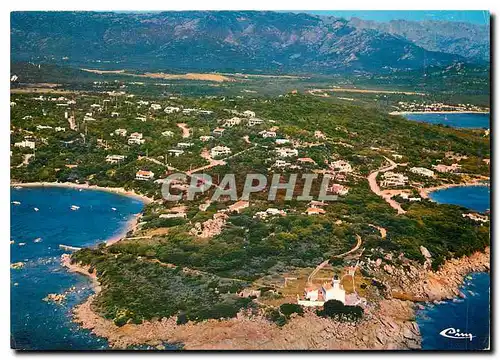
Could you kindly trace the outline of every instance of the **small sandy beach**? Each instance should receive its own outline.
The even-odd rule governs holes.
[[[445,184],[433,187],[424,188],[420,188],[418,189],[420,196],[424,199],[429,199],[429,195],[430,193],[435,191],[442,190],[454,187],[477,186],[490,186],[490,179],[487,177],[482,177],[469,182],[453,184]]]
[[[131,197],[142,201],[147,204],[154,202],[154,199],[137,193],[132,190],[127,190],[123,188],[100,187],[95,185],[83,184],[78,184],[67,182],[62,183],[56,182],[32,182],[30,183],[11,183],[11,187],[18,187],[16,186],[25,187],[58,187],[89,190],[104,191],[119,194],[125,196]]]

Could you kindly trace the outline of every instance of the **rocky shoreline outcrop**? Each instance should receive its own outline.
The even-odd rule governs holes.
[[[430,269],[430,265],[432,260],[428,253],[427,249],[420,250],[426,255],[426,262],[422,265],[412,262],[402,266],[393,266],[386,264],[382,261],[377,269],[373,269],[373,274],[385,284],[388,292],[392,297],[406,300],[417,301],[439,301],[453,298],[462,295],[459,290],[464,278],[468,273],[475,272],[489,272],[490,268],[490,249],[488,246],[484,252],[476,252],[469,256],[447,260],[439,270],[435,272]]]
[[[183,349],[196,350],[320,350],[350,350],[417,349],[421,347],[418,325],[409,319],[414,315],[411,302],[394,299],[383,301],[376,313],[367,315],[363,320],[357,323],[340,322],[317,316],[313,311],[306,311],[303,316],[294,316],[284,327],[279,327],[262,316],[240,313],[236,318],[225,320],[209,320],[197,323],[190,322],[183,325],[177,325],[175,318],[164,319],[157,321],[147,321],[139,325],[129,324],[119,327],[109,320],[103,318],[94,312],[92,308],[93,296],[75,309],[75,319],[83,328],[91,330],[96,335],[107,338],[112,348],[123,349],[131,345],[147,344],[151,346],[162,346],[164,342],[180,345]]]
[[[366,309],[363,319],[357,323],[341,322],[317,316],[312,310],[306,310],[303,316],[294,316],[282,328],[267,320],[261,313],[257,314],[242,312],[235,318],[224,320],[209,320],[197,323],[189,322],[183,325],[176,325],[176,318],[166,318],[154,321],[146,321],[141,324],[128,324],[118,327],[110,320],[104,318],[94,311],[92,304],[96,294],[74,309],[74,320],[84,328],[92,331],[95,335],[107,338],[111,347],[121,349],[135,345],[146,344],[163,349],[164,343],[177,344],[184,349],[225,350],[368,350],[421,349],[421,335],[415,319],[415,301],[430,301],[448,299],[460,295],[459,288],[466,273],[478,271],[489,271],[490,252],[488,247],[484,252],[477,252],[468,257],[448,260],[438,272],[430,271],[429,262],[420,266],[413,264],[398,267],[379,264],[373,272],[387,285],[387,299],[383,299]],[[74,264],[69,264],[72,270],[85,273],[87,269],[81,268]]]

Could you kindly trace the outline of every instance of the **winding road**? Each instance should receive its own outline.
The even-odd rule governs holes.
[[[313,279],[319,271],[329,263],[330,259],[327,259],[320,264],[312,271],[307,280],[307,284],[311,284]],[[350,250],[341,254],[333,256],[335,258],[340,258],[352,253],[358,250],[362,243],[362,240],[360,236],[356,234],[357,242],[355,246]]]
[[[382,198],[393,208],[397,210],[398,214],[402,214],[406,213],[399,203],[392,199],[391,195],[383,192],[380,188],[378,184],[376,179],[379,173],[383,173],[394,169],[399,165],[385,156],[383,157],[388,161],[390,165],[381,168],[369,174],[367,178],[370,188],[374,193]]]

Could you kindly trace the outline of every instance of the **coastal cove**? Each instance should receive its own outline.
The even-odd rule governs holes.
[[[490,113],[486,113],[448,112],[407,112],[405,113],[398,113],[407,119],[412,121],[423,122],[436,125],[443,125],[458,128],[479,128],[490,129]]]
[[[58,245],[81,247],[92,246],[108,240],[123,237],[142,209],[145,202],[136,197],[125,196],[108,191],[99,191],[87,189],[45,185],[19,188],[11,188],[11,263],[23,264],[18,268],[11,268],[11,346],[16,349],[33,350],[93,350],[109,348],[106,340],[78,327],[72,320],[73,307],[86,300],[93,292],[91,282],[88,277],[69,272],[60,265],[60,257],[64,252]],[[51,294],[65,294],[65,299],[60,302],[46,301],[42,299]]]
[[[460,290],[460,296],[446,301],[427,304],[420,309],[416,311],[416,318],[422,337],[422,349],[427,350],[482,350],[489,347],[490,325],[490,311],[486,311],[490,306],[490,274],[485,272],[467,274]],[[439,203],[451,204],[465,207],[475,211],[483,212],[490,208],[490,186],[458,186],[434,191],[429,193],[430,199]],[[446,338],[440,334],[443,330],[452,327],[464,333],[470,333],[475,337],[471,340],[460,340]]]

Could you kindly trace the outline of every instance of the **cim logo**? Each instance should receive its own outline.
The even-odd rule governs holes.
[[[439,333],[439,334],[444,337],[452,339],[469,339],[469,341],[473,341],[471,340],[476,336],[474,336],[470,333],[462,333],[461,334],[460,329],[448,328],[443,330]]]

